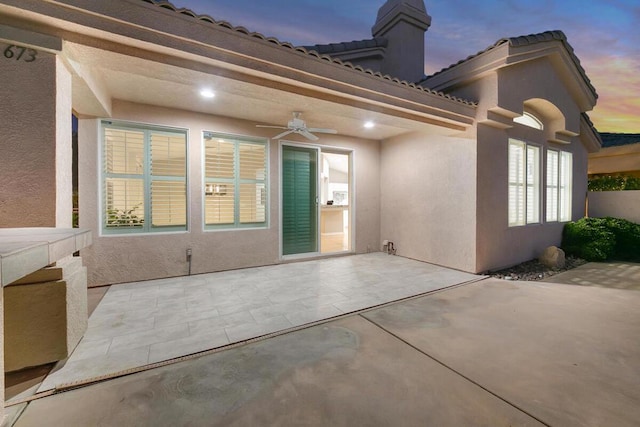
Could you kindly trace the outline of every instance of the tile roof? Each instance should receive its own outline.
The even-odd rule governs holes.
[[[252,32],[241,26],[233,26],[230,22],[215,19],[208,15],[198,14],[190,9],[177,7],[168,0],[139,0],[171,11],[180,14],[246,35],[247,36],[264,40],[285,48],[291,49],[310,56],[347,67],[373,76],[381,79],[389,81],[450,100],[466,105],[477,106],[477,103],[450,95],[424,87],[417,83],[408,82],[391,76],[355,65],[350,62],[340,60],[318,52],[316,47],[310,49],[300,46],[295,46],[287,42],[282,42],[274,37],[269,37],[257,32]]]
[[[600,145],[600,147],[603,147],[604,145],[603,141],[602,134],[598,132],[588,113],[582,111],[581,116],[587,124],[593,135]]]
[[[307,50],[310,51],[314,50],[320,54],[331,54],[342,53],[356,50],[376,48],[385,48],[388,44],[388,40],[383,37],[377,37],[375,38],[356,41],[337,43],[312,45],[303,47]]]
[[[604,132],[600,134],[602,141],[602,147],[609,147],[627,145],[631,144],[640,143],[640,134],[622,133],[606,133]]]
[[[508,38],[502,38],[492,45],[481,51],[443,69],[425,78],[421,83],[428,81],[430,77],[432,77],[454,68],[474,58],[508,43],[511,47],[516,47],[532,45],[540,43],[555,41],[560,41],[564,46],[589,88],[597,99],[597,93],[595,88],[592,84],[574,51],[572,47],[568,42],[566,35],[561,30],[553,30],[540,33]]]

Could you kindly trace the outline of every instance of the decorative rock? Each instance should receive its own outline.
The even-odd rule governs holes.
[[[539,262],[546,266],[550,268],[557,269],[561,269],[565,267],[565,254],[563,250],[554,246],[550,246],[543,251],[539,258]]]

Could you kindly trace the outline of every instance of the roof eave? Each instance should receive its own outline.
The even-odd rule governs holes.
[[[96,2],[92,0],[59,0],[55,3],[32,0],[3,0],[5,6],[0,5],[0,12],[7,4],[50,26],[50,30],[65,39],[69,37],[100,44],[104,49],[120,49],[123,45],[132,54],[163,60],[209,64],[227,70],[228,77],[240,79],[242,74],[265,81],[272,81],[291,90],[303,90],[311,96],[321,97],[329,95],[335,100],[351,105],[374,108],[428,123],[463,131],[474,123],[475,104],[363,69],[327,56],[322,56],[239,27],[233,27],[226,23],[217,23],[210,18],[202,19],[142,0],[123,0],[128,3],[126,8],[119,7],[112,2]]]
[[[580,138],[583,144],[589,153],[594,153],[600,150],[602,146],[602,140],[600,136],[587,114],[584,112],[581,116],[580,127]]]

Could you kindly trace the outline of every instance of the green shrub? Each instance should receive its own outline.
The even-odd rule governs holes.
[[[562,247],[567,255],[573,255],[591,261],[604,261],[612,256],[615,248],[615,235],[610,231],[606,227],[603,219],[597,218],[584,218],[578,221],[567,223],[564,228],[563,232]]]
[[[627,177],[627,179],[625,185],[625,190],[640,190],[640,177],[636,177],[630,176],[632,177]]]
[[[611,191],[634,190],[640,190],[640,178],[634,176],[620,175],[602,175],[589,178],[588,183],[588,191]]]
[[[640,225],[623,219],[607,217],[608,218],[583,218],[578,221],[567,223],[564,228],[563,233],[562,247],[567,255],[573,255],[591,261],[602,261],[612,259],[634,261],[640,261]]]
[[[614,253],[612,257],[613,259],[633,261],[640,261],[640,224],[636,224],[623,219],[611,218],[605,218],[608,229],[612,231],[615,236],[616,242]]]

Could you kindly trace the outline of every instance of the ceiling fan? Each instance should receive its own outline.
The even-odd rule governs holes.
[[[273,139],[278,139],[290,134],[295,133],[299,134],[310,140],[317,141],[319,138],[313,133],[337,134],[337,131],[333,129],[315,128],[308,128],[304,120],[301,119],[301,112],[293,112],[293,119],[289,121],[286,127],[284,126],[256,125],[256,127],[280,129],[285,129],[285,131],[273,137]]]

